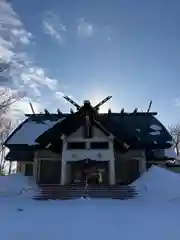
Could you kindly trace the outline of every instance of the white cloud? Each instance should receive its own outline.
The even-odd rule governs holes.
[[[31,102],[33,106],[33,108],[35,112],[36,113],[40,113],[38,112],[43,111],[43,107],[41,103],[37,101],[33,100],[32,99],[28,97],[25,97],[23,98],[12,105],[11,109],[10,114],[13,114],[14,118],[18,119],[22,117],[24,117],[24,113],[28,114],[32,113],[32,111],[29,103]]]
[[[18,42],[25,44],[31,43],[30,42],[31,37],[32,39],[32,34],[25,29],[24,26],[19,17],[14,11],[11,6],[9,2],[8,4],[5,0],[1,0],[3,1],[0,1],[0,24],[1,38],[4,39],[4,44],[6,44],[10,41],[7,40],[8,37],[12,41],[17,43]],[[8,31],[8,36],[7,33],[7,29]]]
[[[0,17],[0,21],[1,27],[5,27],[11,25],[9,26],[16,27],[20,27],[22,26],[22,22],[20,20],[18,16],[14,11],[9,3],[8,4],[5,0],[1,0],[0,5],[0,10],[1,14]]]
[[[13,29],[12,30],[12,34],[19,39],[20,42],[24,44],[29,44],[30,42],[31,37],[32,39],[32,35],[29,31],[28,33],[25,29],[19,29],[15,28]]]
[[[42,95],[38,85],[39,84],[33,83],[30,85],[31,90],[32,88],[34,92],[37,97],[41,97]]]
[[[14,54],[14,52],[10,50],[12,49],[6,47],[2,45],[0,45],[0,59],[5,60],[3,61],[7,62],[11,61],[12,58]],[[1,39],[0,37],[0,41],[1,43]]]
[[[47,77],[44,71],[44,69],[34,66],[36,67],[30,67],[25,69],[21,74],[21,78],[25,84],[31,83],[30,84],[30,88],[33,85],[32,89],[33,88],[35,83],[36,89],[38,85],[39,87],[43,85],[47,87],[51,90],[55,90],[57,86],[57,81],[58,80]]]
[[[63,99],[64,94],[61,92],[56,92],[55,95],[56,98],[59,99]]]
[[[89,37],[93,35],[93,25],[86,21],[82,18],[78,20],[77,31],[79,36],[84,36]]]
[[[7,79],[7,86],[15,87],[21,90],[25,90],[30,92],[30,97],[40,97],[42,88],[46,87],[48,90],[53,91],[57,88],[57,80],[49,77],[44,69],[38,66],[36,66],[35,62],[31,60],[31,56],[25,52],[21,52],[21,46],[31,44],[32,34],[26,30],[24,25],[21,21],[18,15],[12,8],[11,4],[4,0],[0,0],[0,62],[5,62],[10,66],[8,70],[8,79],[12,79],[12,83]],[[27,111],[27,97],[11,107],[17,106],[19,110],[22,109]],[[43,102],[42,104],[47,104]],[[63,26],[60,27],[63,29]]]
[[[62,24],[60,20],[56,14],[50,11],[46,13],[42,22],[43,30],[44,28],[44,33],[49,35],[57,40],[58,40],[58,42],[62,44],[64,41],[64,34],[67,30],[67,27],[63,24]]]

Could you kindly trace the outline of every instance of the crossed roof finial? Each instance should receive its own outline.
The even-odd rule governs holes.
[[[113,97],[111,96],[109,96],[107,97],[101,101],[95,106],[94,107],[92,106],[97,112],[101,106]],[[62,97],[76,107],[77,111],[78,110],[82,107],[70,98],[67,96]],[[85,100],[84,102],[84,106],[86,104],[90,104],[91,105],[90,101],[89,100]]]

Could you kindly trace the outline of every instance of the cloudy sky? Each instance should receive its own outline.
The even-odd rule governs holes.
[[[61,99],[63,94],[70,96],[79,103],[84,99],[90,99],[94,104],[109,95],[114,97],[101,109],[105,111],[110,107],[115,111],[119,111],[124,107],[126,111],[131,111],[137,107],[141,110],[147,110],[150,99],[153,101],[152,110],[159,112],[159,117],[166,125],[180,122],[180,7],[180,1],[172,0],[45,0],[41,1],[9,0],[0,0],[0,59],[11,63],[9,87],[17,88],[26,92],[26,97],[13,106],[20,111],[30,112],[28,103],[31,99],[36,111],[40,111],[45,107],[54,112],[57,107],[66,112],[72,106]],[[0,82],[5,86],[7,83]]]

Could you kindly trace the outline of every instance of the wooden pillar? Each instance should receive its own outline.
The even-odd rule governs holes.
[[[67,143],[64,137],[63,142],[62,156],[61,163],[61,182],[60,180],[61,185],[65,185],[66,183],[67,166],[66,160],[65,157],[65,152],[67,148]]]
[[[33,161],[33,177],[36,182],[38,181],[38,177],[37,166],[37,156],[36,158],[37,152],[34,152]]]
[[[17,173],[21,172],[22,164],[19,162],[17,162],[17,167],[16,171]]]
[[[142,157],[138,159],[139,163],[139,168],[140,174],[142,174],[147,171],[146,162],[145,150],[144,152],[143,150]]]
[[[61,163],[61,185],[65,185],[66,183],[66,162],[64,158],[62,158]]]
[[[109,177],[109,181],[110,185],[114,185],[116,181],[115,178],[115,162],[114,147],[114,143],[113,145],[114,139],[112,135],[109,138],[109,150],[110,150],[112,154],[111,153],[111,158],[110,158],[108,163]]]
[[[113,156],[109,161],[109,181],[110,185],[114,185],[115,183],[115,163],[114,165],[115,162],[113,158]]]
[[[21,174],[22,172],[25,176],[25,165],[27,165],[23,162],[22,164],[21,162]]]

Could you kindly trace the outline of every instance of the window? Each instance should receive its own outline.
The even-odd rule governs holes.
[[[67,149],[85,149],[86,145],[85,147],[85,142],[68,142],[67,145]]]
[[[33,176],[33,164],[25,164],[25,176]]]
[[[91,146],[90,144],[91,148],[92,149],[108,149],[109,147],[109,143],[107,142],[91,142]]]

